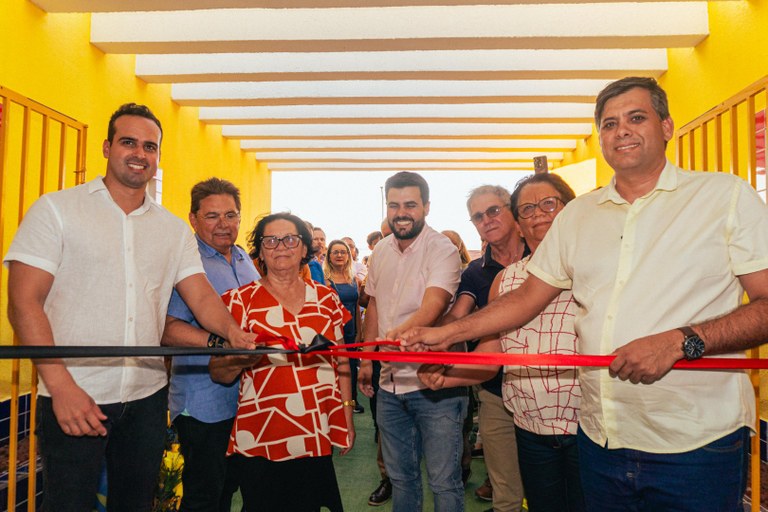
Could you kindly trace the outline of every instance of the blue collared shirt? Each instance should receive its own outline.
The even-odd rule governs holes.
[[[172,419],[181,414],[189,415],[205,423],[211,423],[225,420],[234,417],[237,411],[238,391],[238,380],[227,386],[212,382],[208,370],[209,356],[178,356],[173,358],[169,394],[169,406]],[[221,254],[196,236],[201,259],[208,279],[219,294],[258,280],[260,276],[247,253],[241,247],[233,246],[231,250],[231,263]],[[167,314],[199,327],[191,311],[174,288]]]

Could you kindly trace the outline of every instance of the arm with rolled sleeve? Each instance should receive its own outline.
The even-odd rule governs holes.
[[[63,229],[60,217],[47,197],[43,196],[31,206],[17,232],[9,251],[4,260],[9,269],[8,284],[8,317],[20,344],[30,346],[55,346],[53,330],[44,308],[62,257],[63,247]],[[60,426],[65,434],[76,436],[86,435],[91,436],[106,435],[106,430],[101,422],[107,418],[97,404],[76,382],[61,359],[35,360],[35,365],[51,396],[54,413]]]

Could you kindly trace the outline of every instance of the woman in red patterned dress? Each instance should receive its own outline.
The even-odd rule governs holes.
[[[348,359],[310,354],[271,354],[263,356],[227,356],[211,358],[209,367],[212,380],[228,384],[240,377],[239,403],[227,454],[232,457],[238,475],[245,508],[249,510],[288,510],[298,512],[319,511],[323,506],[334,512],[343,510],[331,455],[334,446],[340,448],[342,456],[352,448],[355,436],[352,414],[355,405],[352,399]],[[263,262],[266,271],[262,279],[223,294],[223,298],[234,317],[244,329],[263,335],[267,346],[284,346],[279,337],[287,338],[300,346],[310,344],[317,333],[334,342],[343,340],[343,325],[351,318],[334,291],[323,285],[301,279],[299,272],[300,266],[312,258],[311,236],[302,220],[288,213],[277,213],[262,218],[248,238],[253,252]]]

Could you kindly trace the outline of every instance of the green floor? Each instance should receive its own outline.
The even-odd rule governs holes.
[[[367,398],[359,394],[358,400],[366,408],[365,414],[355,414],[355,422],[357,437],[354,449],[344,457],[336,456],[334,461],[345,512],[392,512],[391,501],[382,506],[372,507],[368,505],[368,496],[379,485],[380,477],[376,461],[376,444],[374,440],[374,431]],[[472,473],[465,492],[465,512],[481,512],[491,509],[491,503],[477,499],[474,495],[474,490],[482,484],[486,476],[483,459],[472,459]],[[431,494],[425,480],[424,512],[434,511]],[[232,511],[240,512],[241,506],[238,494],[233,501]]]
[[[335,457],[335,466],[341,494],[346,512],[388,512],[392,510],[391,501],[383,506],[375,507],[369,506],[367,502],[370,494],[378,485],[380,477],[376,461],[376,444],[374,440],[374,431],[367,398],[358,393],[358,398],[366,409],[365,413],[355,415],[355,422],[357,437],[354,449],[347,455],[343,457]],[[465,498],[465,512],[481,512],[491,508],[491,503],[479,500],[474,495],[474,490],[483,483],[486,475],[483,459],[472,459],[472,474],[466,489]],[[424,508],[425,512],[433,511],[432,497],[425,480],[423,488],[425,489]]]

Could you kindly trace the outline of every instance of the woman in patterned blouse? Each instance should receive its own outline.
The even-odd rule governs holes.
[[[585,510],[580,480],[576,439],[581,392],[575,369],[569,368],[507,366],[502,389],[505,406],[512,413],[515,426],[520,471],[529,512],[580,512]],[[577,354],[577,339],[574,323],[576,306],[570,290],[565,290],[536,317],[520,329],[505,332],[496,338],[484,339],[475,351],[482,352]],[[556,216],[576,194],[559,176],[547,173],[534,175],[519,182],[511,197],[512,212],[533,255]],[[429,365],[420,369],[420,379],[433,389],[478,383],[495,375],[499,367],[471,365],[458,365],[447,371],[440,365]],[[491,288],[489,300],[520,286],[528,277],[527,267],[530,255],[499,272]]]
[[[331,455],[334,445],[344,455],[352,448],[355,436],[352,418],[351,381],[347,359],[313,354],[271,354],[263,356],[227,356],[211,358],[209,368],[213,381],[228,383],[240,379],[238,410],[230,439],[227,455],[232,457],[238,475],[245,508],[249,510],[287,510],[299,512],[319,511],[323,506],[334,512],[343,510]],[[223,299],[242,328],[258,334],[257,343],[277,347],[306,346],[319,334],[335,342],[343,339],[343,325],[351,318],[334,291],[323,285],[303,280],[299,273],[300,266],[312,258],[311,236],[302,220],[288,213],[277,213],[262,218],[248,238],[252,250],[263,263],[265,271],[262,279],[224,294]]]

